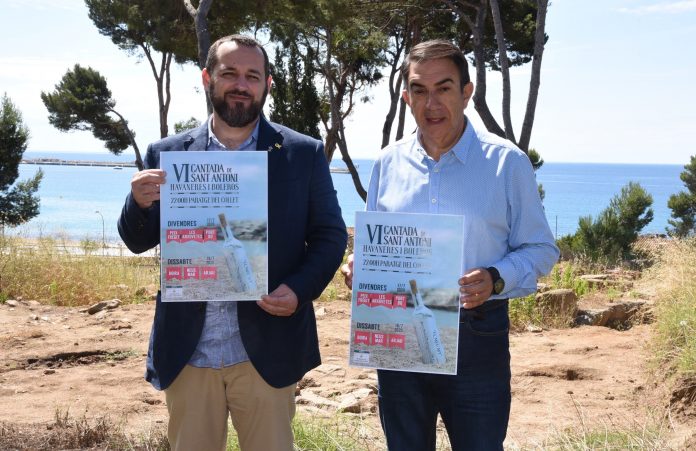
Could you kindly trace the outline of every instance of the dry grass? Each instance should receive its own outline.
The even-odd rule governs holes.
[[[656,293],[655,314],[655,337],[652,348],[654,352],[656,362],[660,368],[666,368],[671,372],[684,377],[696,376],[696,239],[690,240],[671,240],[660,248],[655,255],[655,265],[643,274],[643,279],[650,281]]]
[[[51,238],[43,238],[30,243],[20,238],[12,237],[0,238],[0,300],[11,298],[19,298],[57,305],[70,306],[84,305],[105,299],[118,298],[125,302],[136,302],[144,299],[147,291],[143,288],[158,285],[159,269],[157,258],[152,257],[114,257],[95,254],[90,246],[85,246],[82,253],[70,249],[65,242]]]
[[[165,451],[170,449],[164,430],[154,430],[140,436],[135,437],[125,433],[121,425],[114,422],[107,416],[101,416],[94,419],[89,419],[86,414],[78,418],[71,417],[68,411],[56,410],[54,421],[46,425],[12,425],[0,423],[0,449],[7,450],[36,450],[40,451],[97,449],[104,450]]]

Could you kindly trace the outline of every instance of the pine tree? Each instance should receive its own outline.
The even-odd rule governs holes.
[[[668,206],[672,211],[672,219],[667,221],[672,227],[667,229],[668,234],[679,237],[686,237],[696,234],[696,154],[690,158],[690,163],[684,166],[684,170],[680,175],[681,180],[683,181],[688,191],[683,191],[671,196],[668,201]]]
[[[321,106],[319,98],[314,82],[314,72],[309,54],[302,57],[296,44],[292,42],[284,49],[276,48],[275,60],[272,69],[274,84],[271,94],[273,99],[273,107],[270,117],[272,121],[277,122],[314,138],[321,139],[318,124],[320,120],[319,111]]]
[[[19,175],[19,167],[23,154],[27,147],[30,132],[23,122],[21,113],[5,93],[1,101],[0,116],[0,228],[4,228],[5,225],[16,226],[26,222],[39,214],[39,198],[36,194],[44,173],[40,170],[31,178],[14,184]]]

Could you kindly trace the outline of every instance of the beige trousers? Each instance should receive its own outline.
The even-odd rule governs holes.
[[[249,361],[221,369],[199,368],[187,365],[169,387],[165,390],[167,407],[169,412],[168,437],[172,451],[222,451],[226,449],[228,412],[231,416],[233,425],[237,432],[241,451],[293,451],[293,439],[291,422],[295,412],[295,385],[277,389],[267,384]]]

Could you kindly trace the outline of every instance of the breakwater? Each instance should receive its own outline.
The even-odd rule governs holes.
[[[22,159],[20,164],[39,165],[73,166],[87,166],[108,167],[112,167],[116,169],[119,169],[127,167],[136,167],[134,162],[125,163],[125,162],[90,161],[84,160],[68,160],[53,158],[35,158],[33,159]]]

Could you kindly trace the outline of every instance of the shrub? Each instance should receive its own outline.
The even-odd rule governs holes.
[[[643,189],[638,183],[630,182],[622,188],[621,193],[611,199],[610,205],[595,218],[588,216],[580,218],[577,232],[573,235],[562,237],[559,241],[559,245],[565,257],[585,257],[594,262],[602,262],[608,264],[613,264],[623,259],[631,258],[631,246],[637,238],[639,232],[653,219],[652,196]]]

